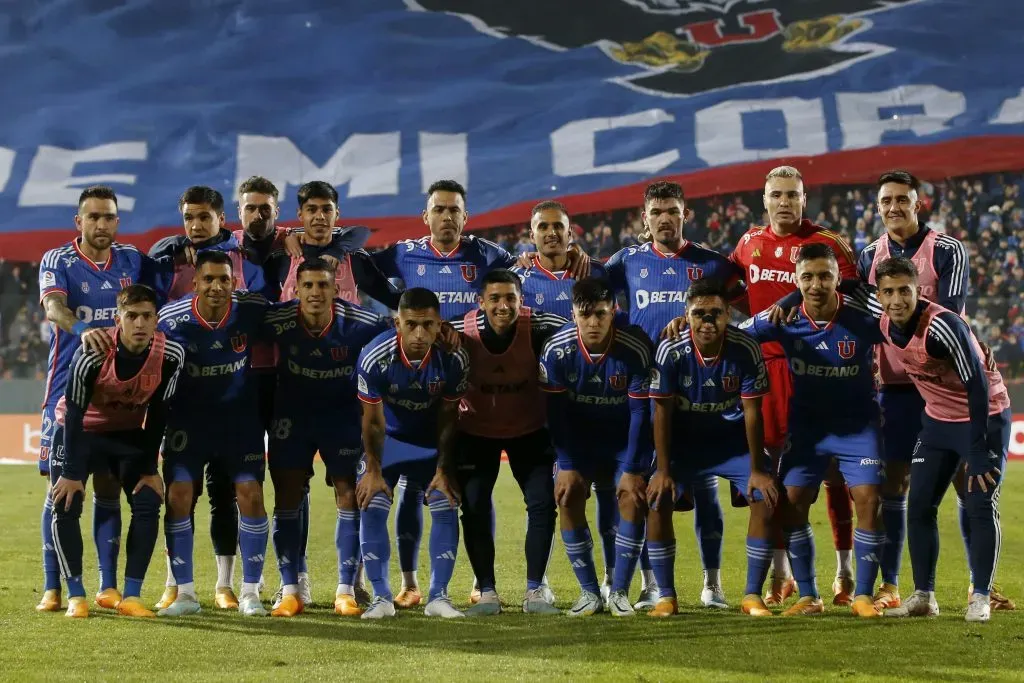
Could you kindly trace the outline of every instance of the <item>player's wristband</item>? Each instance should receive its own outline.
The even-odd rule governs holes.
[[[71,331],[76,335],[80,336],[90,328],[84,321],[78,321],[72,325]]]

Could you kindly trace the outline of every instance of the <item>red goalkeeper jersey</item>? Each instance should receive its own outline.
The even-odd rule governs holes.
[[[752,228],[742,236],[730,259],[744,270],[747,295],[752,316],[765,310],[781,298],[796,289],[795,264],[800,247],[806,244],[821,243],[829,245],[836,254],[839,265],[841,278],[856,279],[857,274],[854,254],[848,245],[837,233],[814,224],[805,218],[796,232],[785,236],[776,235],[769,226]],[[769,342],[762,345],[763,356],[766,360],[785,357],[782,348],[777,342]]]

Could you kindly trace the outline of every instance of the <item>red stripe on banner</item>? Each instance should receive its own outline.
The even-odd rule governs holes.
[[[784,157],[708,169],[662,178],[682,183],[687,197],[697,198],[749,191],[761,187],[768,171],[779,165],[793,165],[800,169],[809,187],[828,185],[872,184],[882,172],[895,168],[907,170],[922,178],[933,180],[1024,168],[1024,136],[982,136],[925,145],[895,145],[831,153],[814,157]],[[0,233],[0,255],[9,260],[38,261],[44,251],[68,242],[74,234],[73,227],[60,230],[39,230]],[[631,185],[559,198],[572,213],[587,213],[639,206],[648,179]],[[425,234],[421,216],[362,218],[344,216],[343,224],[365,225],[375,230],[367,245],[378,246]],[[467,230],[479,230],[528,222],[530,208],[538,201],[552,197],[540,197],[480,214],[473,214],[470,191],[471,218]],[[120,239],[146,250],[159,239],[182,230],[180,226],[154,228],[144,233],[118,235]],[[296,225],[295,220],[280,225]]]

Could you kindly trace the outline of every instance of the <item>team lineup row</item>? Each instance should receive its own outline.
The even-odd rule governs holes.
[[[347,614],[360,613],[353,584],[361,560],[376,595],[364,618],[394,615],[386,563],[391,492],[402,476],[405,492],[423,495],[433,518],[427,615],[461,616],[446,596],[458,544],[457,508],[461,506],[467,551],[479,584],[478,602],[468,613],[491,614],[501,610],[494,584],[491,492],[505,450],[528,505],[526,612],[554,611],[543,581],[556,519],[583,592],[569,613],[626,615],[634,610],[625,596],[638,561],[646,557],[645,592],[657,592],[651,614],[675,614],[671,514],[676,504],[694,505],[705,578],[704,603],[726,607],[718,573],[721,558],[720,508],[712,483],[725,476],[749,504],[748,581],[742,610],[753,615],[772,614],[759,596],[782,532],[801,597],[786,614],[812,614],[822,610],[813,578],[813,545],[806,513],[832,460],[838,463],[857,510],[855,585],[847,591],[856,615],[937,612],[932,591],[935,549],[927,547],[928,510],[933,510],[963,460],[969,466],[965,496],[974,585],[967,618],[987,619],[999,532],[994,508],[1005,453],[1005,389],[982,363],[980,349],[958,317],[917,298],[917,285],[941,287],[935,272],[875,251],[869,279],[888,267],[895,286],[878,294],[885,309],[880,322],[869,312],[869,293],[854,284],[847,298],[835,292],[853,264],[832,235],[801,221],[802,183],[795,169],[778,168],[767,178],[765,197],[773,225],[748,233],[731,261],[680,239],[686,213],[680,186],[660,182],[647,188],[644,219],[653,242],[620,252],[602,268],[569,249],[569,220],[563,206],[549,201],[532,212],[539,254],[509,274],[510,257],[492,244],[460,235],[466,219],[464,190],[451,181],[434,184],[424,216],[432,236],[395,245],[382,256],[340,248],[340,259],[320,258],[346,231],[331,232],[337,209],[332,187],[300,236],[301,256],[271,252],[263,263],[264,286],[277,297],[299,300],[269,306],[264,298],[234,289],[252,285],[251,251],[190,238],[173,247],[173,281],[190,279],[195,293],[161,308],[157,335],[156,304],[173,297],[130,285],[121,293],[117,331],[66,326],[85,341],[65,368],[65,399],[53,403],[60,426],[46,459],[54,485],[46,511],[52,510],[55,554],[69,585],[69,614],[85,614],[79,523],[82,489],[89,468],[112,469],[104,475],[134,494],[124,595],[117,594],[110,568],[101,590],[126,613],[148,613],[137,600],[156,537],[163,482],[156,476],[156,446],[163,437],[167,548],[176,586],[161,614],[196,612],[190,515],[205,467],[234,482],[238,543],[245,564],[239,607],[245,613],[265,613],[257,590],[269,528],[261,492],[264,432],[270,434],[269,465],[275,487],[274,538],[283,585],[274,613],[289,616],[301,612],[304,507],[313,455],[319,451],[335,488],[338,507],[339,588],[336,609]],[[898,391],[882,391],[888,426],[887,394],[928,406],[907,410],[904,431],[921,432],[911,468],[910,449],[900,463],[920,485],[911,485],[909,526],[916,591],[901,608],[889,555],[883,448],[871,361],[874,344],[885,344],[898,367],[921,361],[946,394],[911,372]],[[159,274],[161,264],[147,265],[134,250],[114,244],[110,229],[96,229],[105,215],[116,227],[116,203],[110,198],[83,196],[77,221],[84,236],[43,261],[40,278],[50,320],[60,326],[78,291],[69,280],[99,276],[98,292],[133,279],[116,273],[132,257]],[[617,506],[609,587],[599,587],[584,508],[592,484]],[[357,272],[410,286],[395,302],[397,328],[344,300]],[[730,304],[744,311],[765,309],[796,283],[805,298],[794,323],[778,326],[766,314],[749,319],[743,332],[727,325]],[[272,238],[276,189],[261,204],[240,191],[240,214]],[[196,220],[215,223],[224,218],[192,187],[180,203],[190,237]],[[879,183],[897,212],[916,213],[916,181]],[[215,409],[251,426],[225,434],[203,419]],[[453,310],[466,296],[443,296],[459,280],[480,306]],[[778,567],[768,603],[782,601],[788,567]],[[573,322],[522,304],[569,306]],[[395,600],[399,605],[420,599],[414,575]],[[616,321],[615,291],[627,293],[631,310]],[[667,326],[675,338],[652,346]],[[880,562],[885,583],[873,591]],[[792,435],[779,458],[780,434]]]

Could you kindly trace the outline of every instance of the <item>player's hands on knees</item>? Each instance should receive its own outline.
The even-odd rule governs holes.
[[[967,486],[967,492],[970,493],[979,489],[982,493],[987,493],[998,485],[1002,472],[998,467],[994,467],[990,470],[982,474],[971,474],[968,469]]]
[[[441,324],[438,336],[442,346],[449,353],[456,351],[461,347],[461,337],[459,333],[450,322],[445,321]]]
[[[72,504],[75,494],[80,492],[84,495],[85,486],[83,481],[72,480],[61,476],[56,483],[52,486],[50,494],[54,506],[58,505],[64,499],[64,510],[69,510]]]
[[[578,244],[574,243],[569,245],[567,254],[568,260],[568,266],[572,277],[576,280],[584,279],[590,276],[591,266],[591,257],[586,252],[582,250]]]
[[[554,490],[556,505],[560,507],[568,507],[571,503],[574,495],[582,495],[587,485],[586,481],[578,471],[569,469],[560,469],[556,477]]]
[[[100,328],[90,328],[82,333],[80,337],[81,343],[85,345],[87,349],[99,355],[105,355],[113,347],[114,341],[104,329]]]
[[[646,487],[648,504],[651,510],[657,510],[661,504],[674,505],[675,499],[675,483],[670,474],[659,470],[651,478]]]
[[[358,506],[362,510],[368,509],[369,504],[373,498],[377,493],[382,492],[390,499],[392,498],[392,492],[385,481],[380,471],[375,471],[368,469],[356,484],[356,498]]]
[[[620,478],[617,486],[616,493],[618,498],[626,497],[638,508],[642,509],[646,507],[647,503],[647,487],[643,476],[638,474],[628,473],[623,473]]]
[[[428,499],[432,491],[437,491],[446,497],[451,507],[455,508],[459,506],[460,500],[458,485],[454,477],[449,476],[443,469],[438,468],[430,483],[425,491],[425,499]]]
[[[678,340],[682,331],[686,329],[687,325],[687,320],[685,316],[679,316],[671,320],[661,333],[660,338],[663,339]]]
[[[161,477],[157,474],[147,475],[141,477],[133,490],[133,495],[139,493],[143,487],[148,486],[156,492],[162,501],[164,500],[164,485]]]
[[[774,477],[765,472],[759,471],[751,472],[748,482],[747,493],[747,498],[751,500],[755,490],[760,492],[764,499],[769,510],[774,510],[778,503],[779,495],[779,491],[777,483]]]

